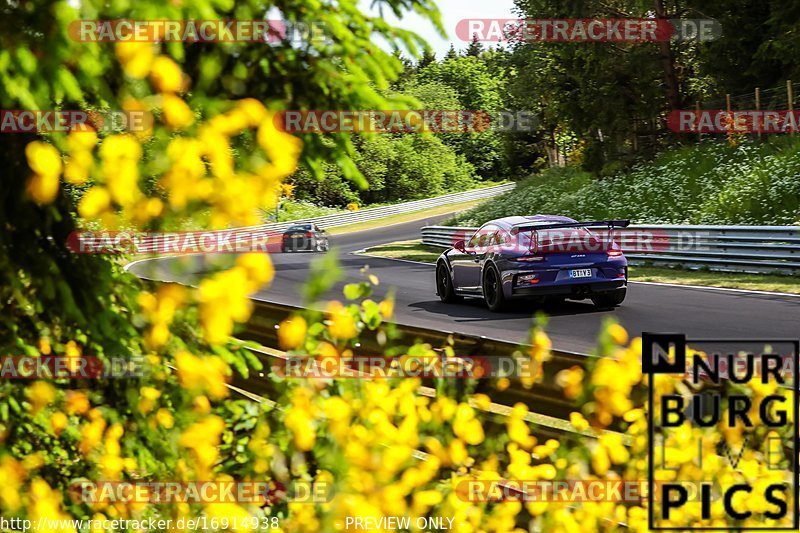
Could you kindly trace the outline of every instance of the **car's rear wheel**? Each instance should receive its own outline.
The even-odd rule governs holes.
[[[491,265],[485,270],[482,284],[484,300],[491,311],[495,312],[503,310],[507,302],[503,292],[501,278],[495,266]]]
[[[601,294],[592,297],[591,299],[595,306],[599,308],[612,308],[621,304],[624,300],[626,296],[626,289],[624,288],[609,293]]]
[[[436,281],[437,293],[439,296],[441,301],[447,303],[452,303],[460,300],[460,296],[456,295],[447,267],[442,263],[438,263],[436,271]]]

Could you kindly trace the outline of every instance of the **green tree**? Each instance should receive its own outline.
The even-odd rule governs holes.
[[[430,49],[426,49],[423,53],[417,64],[417,68],[420,69],[427,67],[428,65],[435,64],[436,60],[436,56],[434,52]]]
[[[478,38],[478,34],[473,34],[472,39],[469,44],[466,50],[465,55],[473,57],[479,57],[484,50],[482,44]]]
[[[273,208],[278,195],[276,188],[301,160],[313,175],[324,175],[328,164],[359,186],[367,184],[353,160],[353,143],[349,135],[303,136],[304,142],[277,129],[275,112],[285,108],[354,109],[407,105],[407,99],[396,102],[382,92],[400,71],[402,63],[375,43],[388,41],[415,54],[424,42],[413,34],[351,8],[351,2],[285,1],[279,11],[292,23],[314,19],[325,28],[325,38],[302,41],[214,43],[84,42],[75,39],[69,24],[84,20],[148,19],[157,20],[260,20],[272,5],[260,1],[230,2],[72,1],[4,2],[0,8],[0,108],[27,110],[79,109],[96,110],[142,109],[154,113],[152,128],[131,134],[81,128],[71,132],[4,134],[0,152],[4,180],[0,200],[0,299],[0,349],[7,355],[76,357],[81,355],[134,362],[147,373],[127,379],[2,380],[0,387],[1,475],[15,498],[0,497],[2,516],[61,518],[93,516],[97,509],[65,497],[70,483],[77,479],[208,479],[226,474],[241,479],[264,478],[265,448],[246,459],[249,440],[270,429],[265,410],[252,403],[229,399],[225,383],[234,374],[245,376],[262,365],[230,335],[252,312],[248,296],[270,279],[273,270],[266,253],[243,254],[231,268],[212,265],[196,289],[170,284],[147,286],[124,271],[119,257],[73,253],[74,231],[86,228],[152,230],[180,227],[189,220],[202,227],[248,224],[255,220],[255,207]],[[435,6],[427,0],[388,0],[381,4],[399,13],[410,8],[441,26]],[[142,516],[174,516],[158,504],[142,511]],[[290,455],[291,430],[274,438]],[[245,512],[234,506],[204,510],[225,515]],[[297,450],[309,451],[301,439]]]

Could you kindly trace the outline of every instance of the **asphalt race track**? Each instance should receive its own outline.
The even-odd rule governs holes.
[[[537,307],[527,302],[517,302],[505,313],[490,313],[480,300],[467,300],[459,304],[444,304],[436,297],[433,265],[429,265],[356,255],[352,252],[383,243],[419,238],[419,227],[435,224],[448,216],[442,216],[330,237],[332,253],[337,253],[347,277],[338,286],[339,294],[330,296],[341,298],[340,287],[346,283],[365,280],[360,271],[367,264],[371,273],[377,275],[381,282],[372,298],[381,298],[393,287],[396,300],[396,322],[443,331],[471,334],[516,342],[525,342],[535,312],[543,311],[550,315],[547,331],[556,349],[586,353],[591,349],[603,320],[614,317],[633,335],[639,335],[642,331],[686,333],[689,338],[722,339],[751,338],[797,338],[800,334],[800,297],[710,289],[630,283],[625,303],[613,310],[597,311],[590,301],[569,302],[556,306]],[[305,253],[272,254],[277,274],[271,286],[257,294],[255,298],[285,304],[302,305],[300,288],[308,276],[310,259],[319,254]],[[137,262],[129,268],[134,274],[166,280],[181,280],[186,278],[171,273],[169,263],[175,259],[163,258]]]

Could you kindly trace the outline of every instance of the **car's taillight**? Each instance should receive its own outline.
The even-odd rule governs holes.
[[[542,255],[532,255],[528,256],[522,256],[514,258],[513,259],[514,261],[523,262],[539,262],[544,260],[546,258]]]
[[[309,232],[306,232],[305,235],[305,237],[309,237],[307,238],[313,237],[313,233]]]
[[[610,257],[619,257],[623,255],[623,251],[621,250],[617,250],[613,249],[607,251],[607,255]]]

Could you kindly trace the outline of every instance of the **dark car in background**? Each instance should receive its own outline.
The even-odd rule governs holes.
[[[329,241],[326,232],[321,228],[314,224],[297,224],[289,227],[282,233],[281,248],[281,252],[306,251],[315,251],[320,252],[329,250]]]
[[[579,222],[567,217],[544,215],[507,217],[488,222],[465,241],[459,240],[439,257],[436,268],[436,289],[441,301],[454,302],[465,296],[483,298],[491,311],[500,311],[511,298],[535,298],[560,301],[566,299],[581,300],[589,298],[597,307],[608,308],[621,304],[625,298],[627,286],[627,261],[620,247],[613,240],[613,228],[628,227],[629,221],[616,220]],[[589,227],[602,227],[606,230],[601,233],[590,231]]]

